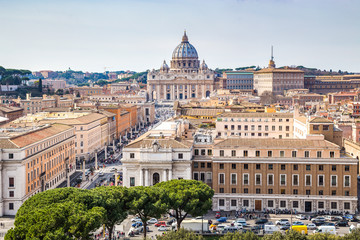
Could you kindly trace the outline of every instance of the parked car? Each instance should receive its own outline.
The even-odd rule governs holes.
[[[342,227],[348,227],[349,225],[347,220],[341,220],[337,222],[336,222],[335,226]]]
[[[224,234],[228,233],[228,232],[232,233],[236,232],[240,230],[238,227],[234,226],[226,226],[222,232]]]
[[[306,220],[306,216],[302,214],[298,214],[300,215],[296,215],[296,218],[300,220]]]
[[[335,223],[331,222],[325,222],[320,226],[335,226]]]
[[[138,222],[143,221],[138,217],[134,217],[136,218],[132,218],[131,221],[132,222]]]
[[[314,233],[320,233],[331,234],[335,235],[337,234],[335,226],[322,226],[318,227],[318,229],[314,230]]]
[[[291,226],[289,222],[286,223],[282,225],[280,225],[280,230],[286,230],[290,229]]]
[[[293,226],[306,225],[301,221],[295,221],[294,223],[293,221]]]
[[[142,226],[142,222],[140,221],[138,222],[136,222],[131,225],[132,227],[136,228]]]
[[[290,222],[289,221],[288,219],[281,219],[275,222],[276,225],[284,225]]]
[[[159,222],[155,223],[155,227],[165,226],[166,228],[167,225],[165,221],[157,221]]]
[[[166,226],[162,225],[159,227],[158,226],[158,231],[168,231],[168,228]]]
[[[258,224],[264,224],[268,222],[268,219],[262,218],[257,220],[256,219],[255,224],[256,224],[260,225]]]
[[[221,217],[221,216],[220,212],[216,212],[215,214],[215,218],[217,218],[217,219]]]
[[[227,220],[227,218],[225,217],[221,217],[216,220],[219,222],[226,222]]]
[[[317,227],[314,223],[311,223],[307,224],[308,231],[309,230],[313,230],[317,229]]]
[[[237,218],[236,220],[232,222],[232,223],[236,224],[235,223],[241,224],[243,226],[247,226],[246,220],[243,218]]]
[[[154,224],[158,222],[159,221],[155,218],[152,218],[146,222],[149,224]]]
[[[174,217],[172,220],[171,218],[168,222],[167,220],[167,225],[172,225],[175,221],[176,223],[176,219]]]

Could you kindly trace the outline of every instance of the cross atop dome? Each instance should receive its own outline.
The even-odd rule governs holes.
[[[186,34],[186,30],[184,30],[184,34],[182,38],[182,43],[187,43],[188,42],[188,38]]]

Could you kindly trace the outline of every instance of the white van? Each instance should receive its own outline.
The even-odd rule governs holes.
[[[314,230],[314,233],[325,233],[332,234],[336,235],[337,234],[335,226],[320,226],[316,229],[318,230]]]
[[[265,224],[264,227],[264,234],[273,234],[275,232],[280,231],[279,227],[275,225],[269,225]]]

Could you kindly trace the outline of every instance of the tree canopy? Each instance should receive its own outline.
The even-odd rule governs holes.
[[[168,193],[166,198],[164,198],[164,203],[165,201],[167,207],[167,211],[171,214],[171,210],[175,211],[173,214],[177,221],[177,228],[180,229],[181,223],[186,217],[189,214],[193,216],[200,216],[208,212],[212,207],[212,198],[214,194],[214,190],[204,183],[200,181],[192,180],[174,179],[169,181],[158,183],[156,186],[164,189]]]

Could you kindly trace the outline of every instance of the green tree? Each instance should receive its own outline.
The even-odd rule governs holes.
[[[219,238],[219,240],[259,240],[260,238],[252,232],[249,231],[245,233],[234,232],[236,233],[228,233],[225,235]]]
[[[156,186],[164,189],[167,193],[167,197],[164,198],[167,208],[168,214],[172,209],[174,212],[172,215],[176,218],[177,224],[177,229],[180,229],[181,223],[186,217],[189,214],[193,216],[200,216],[206,213],[211,209],[212,205],[212,198],[214,194],[214,190],[204,183],[200,181],[192,180],[178,179],[174,179],[169,181],[158,183]]]
[[[130,197],[133,200],[128,203],[129,209],[129,213],[138,216],[141,220],[143,224],[144,230],[144,239],[146,239],[147,229],[147,221],[151,218],[160,218],[162,214],[166,213],[167,206],[161,199],[165,198],[165,193],[163,189],[156,187],[151,187],[137,186],[129,189]]]
[[[266,240],[285,240],[285,235],[284,235],[280,232],[274,232],[274,233],[270,235],[271,234],[267,234],[261,239]]]
[[[128,189],[124,187],[113,186],[111,187],[99,187],[92,190],[97,196],[100,196],[100,199],[97,205],[105,209],[106,213],[103,218],[103,222],[109,233],[109,239],[113,239],[112,238],[113,231],[115,224],[120,224],[127,218],[128,214],[128,202],[131,202],[129,195]]]
[[[40,93],[42,93],[42,79],[41,78],[39,79],[38,88]]]
[[[335,235],[333,235],[326,233],[328,234],[322,234],[318,233],[313,235],[308,236],[308,238],[306,239],[313,240],[331,240],[342,239],[342,238]]]
[[[164,234],[165,235],[159,236],[156,238],[159,240],[185,240],[183,239],[190,240],[204,240],[204,237],[200,235],[198,235],[193,232],[186,230],[183,228],[179,229],[181,230],[175,231],[169,231]]]
[[[286,240],[291,240],[295,239],[300,240],[305,240],[307,239],[306,235],[303,234],[298,231],[292,230],[288,231],[287,230],[285,237]]]

